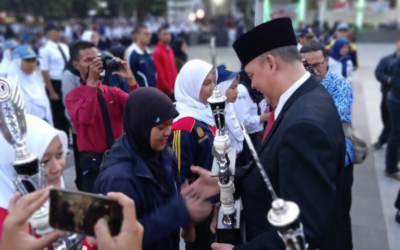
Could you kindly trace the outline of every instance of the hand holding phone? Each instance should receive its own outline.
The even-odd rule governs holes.
[[[95,235],[97,240],[95,242],[98,246],[99,250],[115,249],[124,250],[142,250],[142,245],[144,229],[142,225],[137,221],[135,205],[134,201],[125,195],[121,193],[108,193],[107,196],[110,199],[118,202],[123,208],[123,216],[124,218],[121,229],[120,234],[115,237],[111,237],[106,221],[103,220],[99,220],[95,227]]]
[[[121,227],[123,218],[121,205],[117,202],[112,200],[104,196],[96,195],[89,193],[70,191],[63,189],[52,189],[50,192],[50,212],[49,223],[53,228],[85,235],[94,236],[94,228],[96,224],[100,219],[104,219],[107,223],[112,236],[119,234]]]

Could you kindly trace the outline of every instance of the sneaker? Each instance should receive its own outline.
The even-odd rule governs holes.
[[[398,171],[393,173],[389,173],[386,171],[385,170],[385,175],[392,178],[399,180],[400,180],[400,170]]]
[[[398,210],[396,214],[395,221],[398,223],[400,223],[400,210],[399,211]]]
[[[379,141],[377,142],[372,145],[373,147],[374,148],[376,149],[374,150],[379,150],[383,147],[383,143],[382,145]]]

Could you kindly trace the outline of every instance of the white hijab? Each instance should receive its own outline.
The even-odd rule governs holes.
[[[15,84],[16,81],[20,87],[25,105],[25,109],[27,113],[34,115],[42,119],[46,119],[46,121],[53,125],[53,121],[51,111],[50,104],[45,91],[45,87],[44,83],[38,76],[36,71],[29,75],[23,72],[21,68],[22,59],[18,58],[12,60],[11,66],[7,75],[10,84]]]
[[[48,146],[55,136],[59,136],[61,142],[63,146],[64,158],[66,154],[68,145],[67,135],[62,131],[55,129],[43,120],[35,116],[28,114],[26,114],[27,131],[26,142],[27,149],[33,154],[37,155],[39,160],[41,160]],[[8,208],[9,201],[15,193],[16,189],[12,181],[15,179],[15,173],[12,164],[15,158],[15,150],[6,140],[0,133],[0,147],[1,151],[0,164],[0,208]],[[61,188],[65,187],[63,178],[61,178]]]
[[[231,147],[236,149],[236,153],[238,154],[242,151],[243,147],[244,136],[238,120],[236,116],[234,111],[234,107],[233,103],[230,103],[226,102],[225,113],[225,121],[231,141]],[[235,79],[236,78],[232,78],[218,84],[217,87],[221,92],[224,95],[226,95],[226,91],[228,90]]]
[[[85,30],[81,36],[81,40],[83,41],[92,42],[92,36],[94,33],[94,31],[88,30],[86,30],[86,32]]]
[[[3,54],[3,58],[0,64],[0,74],[7,74],[8,72],[8,70],[11,64],[12,58],[12,54],[10,49],[6,49]]]
[[[174,122],[186,117],[192,117],[213,127],[215,123],[212,114],[211,107],[207,104],[203,104],[199,99],[201,88],[205,79],[209,73],[212,69],[212,65],[200,60],[191,60],[184,65],[177,77],[175,84],[175,89],[176,107],[179,113],[178,117],[174,119]]]

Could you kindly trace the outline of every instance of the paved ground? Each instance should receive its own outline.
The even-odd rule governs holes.
[[[395,209],[393,204],[400,186],[400,182],[386,177],[383,175],[384,168],[385,148],[379,151],[375,151],[371,150],[369,157],[364,164],[355,166],[353,194],[352,220],[353,224],[353,238],[355,250],[396,250],[400,249],[400,225],[394,221]],[[384,45],[380,44],[359,44],[359,58],[361,67],[356,73],[355,80],[353,84],[354,97],[353,114],[353,125],[370,144],[376,141],[382,128],[379,107],[381,96],[379,89],[379,84],[375,79],[373,72],[379,59],[384,55],[391,53],[395,48],[389,44]],[[229,48],[218,49],[218,64],[223,63],[232,70],[238,69],[240,64],[233,51]],[[207,61],[211,61],[208,47],[191,47],[189,51],[191,59],[202,59]],[[67,168],[64,175],[67,188],[74,189],[75,187],[73,181],[75,176],[72,157],[70,155],[67,160]]]

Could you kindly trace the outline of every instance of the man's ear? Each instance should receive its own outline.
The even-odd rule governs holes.
[[[78,68],[79,62],[74,60],[73,59],[72,63],[74,67],[78,70],[80,70]]]
[[[277,63],[276,58],[275,58],[271,55],[266,55],[265,58],[265,65],[274,73],[276,72],[277,68]]]

